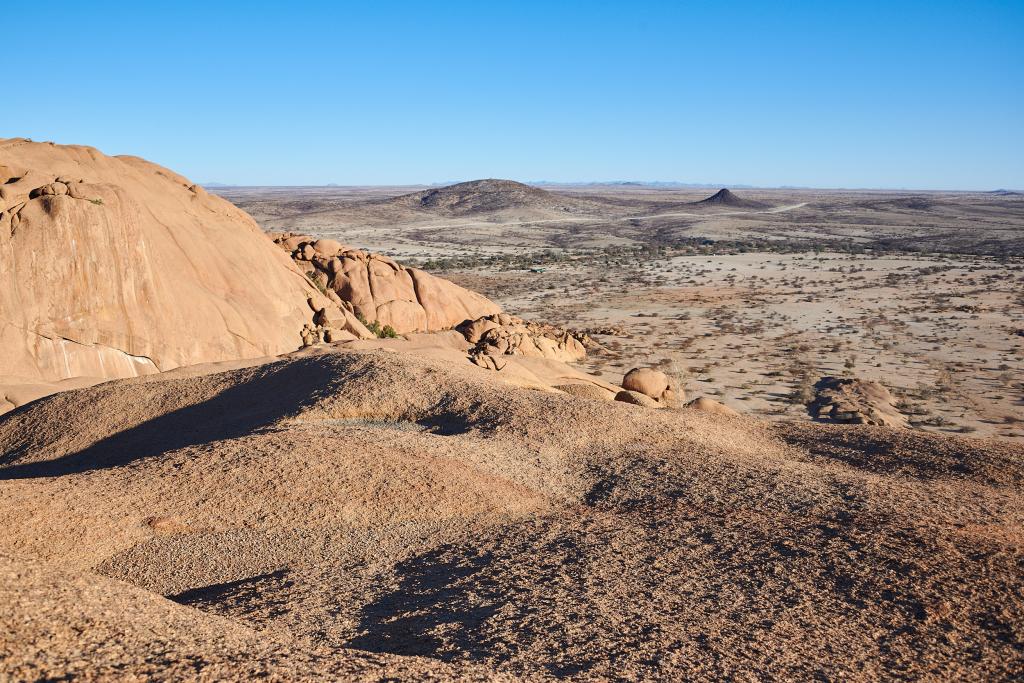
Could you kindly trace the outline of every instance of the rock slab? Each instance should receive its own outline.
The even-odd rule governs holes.
[[[191,364],[281,354],[301,347],[303,326],[311,323],[315,308],[331,305],[245,213],[174,172],[134,156],[110,157],[91,147],[37,143],[22,139],[0,139],[0,376],[5,384],[61,381],[75,377],[119,378],[143,375]],[[344,325],[357,336],[367,332],[353,319]]]

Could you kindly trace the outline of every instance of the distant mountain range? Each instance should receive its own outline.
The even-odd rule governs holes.
[[[629,180],[607,181],[586,181],[570,182],[538,180],[524,182],[528,186],[553,188],[564,187],[642,187],[670,189],[674,188],[687,189],[714,189],[727,185],[733,189],[755,189],[804,190],[824,189],[845,190],[870,190],[879,188],[823,188],[796,185],[764,186],[744,184],[710,183],[690,183],[675,181],[637,181]],[[425,183],[401,183],[384,186],[434,187],[438,188],[462,184],[463,181],[454,180],[450,181]],[[1006,189],[997,189],[992,191],[962,190],[958,192],[978,192],[1000,196],[1017,196],[1024,195],[1023,191]],[[207,189],[241,187],[237,184],[210,181],[199,184]],[[308,187],[341,187],[352,186],[332,182]],[[886,191],[899,192],[912,190],[898,188],[885,188]],[[915,190],[925,192],[934,190]],[[939,190],[953,192],[954,190]]]

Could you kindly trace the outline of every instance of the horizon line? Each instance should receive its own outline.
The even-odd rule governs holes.
[[[989,189],[956,189],[864,186],[852,187],[793,185],[767,185],[700,183],[676,181],[648,181],[626,180],[604,181],[550,181],[542,180],[520,181],[504,178],[470,178],[472,179],[425,183],[333,183],[309,184],[270,184],[266,183],[248,184],[225,183],[216,181],[200,182],[201,187],[216,189],[239,188],[338,188],[443,187],[485,179],[506,180],[536,187],[634,186],[645,187],[661,187],[685,189],[776,190],[807,190],[849,192],[864,192],[868,191],[985,194],[1007,193],[1024,194],[1024,189],[1005,187]]]

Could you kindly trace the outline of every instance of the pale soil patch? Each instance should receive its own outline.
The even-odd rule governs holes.
[[[633,365],[654,364],[678,375],[691,395],[710,395],[738,410],[777,419],[809,419],[803,406],[790,400],[805,375],[812,381],[823,375],[852,375],[882,382],[902,398],[917,429],[1024,439],[1022,336],[1015,332],[1024,327],[1024,310],[1020,297],[1024,274],[1021,266],[979,257],[939,258],[757,253],[713,256],[691,256],[617,264],[613,268],[581,262],[552,266],[543,273],[507,272],[493,275],[479,271],[446,274],[461,284],[482,289],[509,310],[558,324],[590,330],[619,325],[625,335],[594,335],[610,352],[592,354],[585,367],[614,382]]]

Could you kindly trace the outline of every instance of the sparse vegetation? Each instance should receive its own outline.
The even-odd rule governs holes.
[[[394,328],[390,325],[383,325],[377,320],[369,321],[360,313],[356,313],[357,320],[361,323],[372,333],[379,338],[396,338],[399,336]]]
[[[813,399],[813,382],[826,375],[880,380],[900,396],[902,413],[920,422],[951,404],[967,409],[954,423],[978,426],[979,435],[1007,435],[1013,429],[1001,420],[1018,399],[1022,358],[1021,313],[1024,266],[1020,246],[1003,228],[982,240],[952,227],[953,215],[913,214],[932,201],[906,203],[887,195],[874,198],[829,196],[803,211],[746,218],[736,213],[720,224],[709,214],[699,225],[716,227],[716,237],[695,234],[690,219],[632,219],[624,222],[578,221],[565,225],[519,224],[495,242],[501,222],[464,232],[436,231],[389,225],[380,229],[403,235],[403,262],[433,270],[533,318],[573,326],[583,320],[599,329],[628,317],[632,324],[622,335],[597,335],[605,350],[593,352],[587,366],[610,379],[638,362],[703,369],[685,378],[698,393],[720,392],[734,400],[742,396],[750,412],[789,419],[806,419],[800,407]],[[631,203],[633,215],[659,212],[640,208],[653,194],[615,194],[614,202]],[[935,239],[920,237],[943,221],[951,222]],[[888,210],[901,227],[899,236],[891,234]],[[949,426],[917,423],[921,428],[946,430]],[[970,225],[989,224],[989,218],[977,216]],[[854,237],[844,232],[856,224]]]
[[[306,273],[307,279],[326,297],[328,293],[328,289],[326,281],[326,276],[320,271],[315,270]]]

